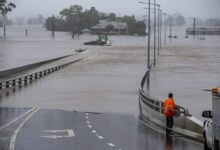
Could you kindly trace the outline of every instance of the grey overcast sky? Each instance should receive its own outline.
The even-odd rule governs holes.
[[[98,10],[104,12],[108,13],[110,12],[114,12],[118,15],[128,15],[143,16],[147,12],[142,8],[146,7],[138,2],[143,0],[8,0],[8,2],[14,2],[18,7],[10,13],[9,17],[15,18],[14,17],[22,16],[27,18],[32,16],[36,16],[40,14],[46,17],[53,14],[58,15],[60,10],[76,4],[81,5],[84,9],[88,9],[93,6]],[[220,0],[156,0],[158,4],[160,4],[163,11],[169,13],[167,14],[172,14],[177,12],[182,14],[186,17],[195,17],[203,19],[210,18],[220,18]],[[149,0],[144,0],[147,1]]]

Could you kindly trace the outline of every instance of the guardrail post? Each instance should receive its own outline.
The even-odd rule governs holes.
[[[189,112],[187,108],[185,108],[184,111],[184,115],[187,116],[192,116]]]
[[[33,79],[33,75],[31,73],[30,78],[30,83]]]
[[[20,86],[22,83],[22,78],[17,79],[20,81],[18,82]]]
[[[10,83],[8,82],[10,81],[6,81],[6,88],[9,88]]]
[[[27,76],[25,76],[24,79],[24,83],[26,86],[27,82]]]
[[[42,75],[42,72],[39,72],[39,76],[41,79]]]
[[[0,83],[0,90],[2,90],[2,83]]]
[[[12,86],[16,86],[16,79],[12,81]]]
[[[35,78],[38,79],[38,73],[35,73]]]

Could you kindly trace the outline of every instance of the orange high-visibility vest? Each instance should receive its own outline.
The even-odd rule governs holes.
[[[175,115],[175,107],[174,100],[171,98],[169,98],[165,100],[164,103],[164,113],[166,117],[173,116]]]

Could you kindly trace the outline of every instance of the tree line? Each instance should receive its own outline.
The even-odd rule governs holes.
[[[63,9],[59,14],[61,15],[56,17],[52,16],[47,18],[45,24],[45,26],[47,30],[51,30],[53,26],[52,23],[54,23],[54,27],[55,31],[67,31],[76,33],[78,29],[79,32],[80,31],[86,28],[89,29],[98,24],[100,20],[105,20],[109,21],[122,22],[127,23],[128,27],[128,34],[131,35],[135,34],[142,35],[146,35],[146,31],[145,33],[146,28],[145,23],[142,21],[137,21],[134,16],[127,16],[119,17],[114,13],[110,13],[108,14],[100,12],[94,7],[92,7],[88,10],[83,10],[82,6],[77,5],[73,5],[68,8]],[[111,30],[109,26],[107,30]]]

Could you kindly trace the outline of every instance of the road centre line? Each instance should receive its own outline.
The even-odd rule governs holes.
[[[102,135],[98,134],[96,130],[93,130],[92,127],[93,129],[93,126],[92,126],[90,121],[88,120],[89,118],[89,114],[87,113],[85,113],[86,123],[88,124],[88,128],[90,128],[91,130],[92,128],[92,132],[93,133],[95,134],[97,138],[101,140],[105,140],[105,139]],[[108,142],[106,144],[111,147],[114,148],[115,148],[118,150],[122,150],[120,147],[119,149],[115,147],[117,147],[115,144]]]
[[[6,128],[20,119],[26,115],[30,113],[36,109],[37,108],[33,108],[31,109],[17,117],[11,121],[0,127],[0,130],[2,130]]]
[[[27,121],[41,108],[38,108],[36,109],[28,115],[25,119],[18,127],[14,132],[14,133],[11,138],[10,141],[9,146],[9,150],[14,150],[15,148],[15,146],[16,138],[18,134]]]

